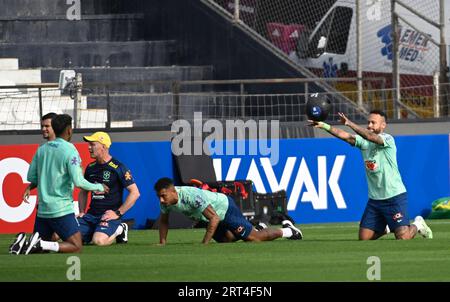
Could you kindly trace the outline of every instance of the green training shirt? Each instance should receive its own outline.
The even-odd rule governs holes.
[[[61,138],[57,139],[46,143],[39,147],[33,159],[29,168],[27,178],[29,182],[38,186],[38,196],[39,200],[37,216],[43,218],[57,218],[74,212],[73,199],[73,193],[74,185],[88,191],[104,191],[102,184],[93,184],[84,179],[81,164],[81,160],[78,151],[72,143],[68,142]]]
[[[174,186],[178,194],[178,202],[175,204],[170,206],[160,205],[161,213],[166,214],[173,210],[174,211],[181,213],[197,221],[201,221],[209,222],[203,215],[202,212],[210,205],[220,218],[221,222],[223,220],[228,209],[228,197],[223,194],[200,189],[195,187],[183,186]]]
[[[368,186],[368,192],[369,198],[377,200],[382,200],[390,198],[405,192],[407,191],[402,181],[398,168],[396,156],[397,151],[394,138],[390,135],[386,133],[382,133],[378,135],[383,139],[384,144],[380,145],[369,141],[358,135],[356,135],[356,141],[355,146],[361,150],[365,165],[365,169]]]

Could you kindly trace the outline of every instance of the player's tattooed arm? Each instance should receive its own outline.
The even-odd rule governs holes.
[[[372,142],[380,145],[384,145],[384,142],[381,136],[365,128],[361,127],[350,120],[342,113],[338,113],[339,116],[341,120],[341,123],[349,127],[359,135],[365,139]]]

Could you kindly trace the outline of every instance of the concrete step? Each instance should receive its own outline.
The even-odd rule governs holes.
[[[18,70],[19,62],[18,58],[0,58],[0,70]],[[0,53],[4,56],[8,56],[8,54],[2,52],[0,47]]]
[[[112,96],[110,99],[111,120],[114,121],[127,120],[146,119],[153,118],[156,120],[168,120],[172,119],[172,96],[167,94],[161,94],[157,95],[133,96]],[[106,97],[93,97],[87,96],[87,108],[106,108]]]
[[[124,68],[116,67],[106,68],[102,67],[96,68],[74,68],[75,71],[82,74],[84,86],[83,94],[104,94],[105,88],[98,86],[95,87],[89,86],[89,83],[125,83],[124,85],[116,84],[114,87],[110,88],[110,92],[165,92],[172,91],[171,80],[185,81],[190,80],[207,80],[212,79],[213,74],[213,70],[211,66],[166,66],[162,67],[128,67]],[[44,68],[42,71],[42,82],[53,83],[58,82],[59,78],[60,69],[50,68]],[[199,91],[202,87],[193,85],[185,88],[191,91]],[[162,84],[157,84],[151,85],[147,83],[139,84],[146,81],[166,81]],[[125,84],[128,82],[134,82],[138,84]]]
[[[78,128],[105,128],[107,119],[107,111],[102,109],[82,109],[79,111],[80,115],[80,123],[78,124]],[[74,116],[73,114],[72,112],[72,116]]]
[[[39,98],[36,93],[18,93],[14,95],[10,94],[0,94],[0,130],[17,130],[40,129],[39,102]],[[107,119],[106,110],[102,109],[86,109],[86,99],[84,96],[78,109],[80,120],[78,127],[83,128],[104,128]],[[51,96],[48,91],[42,98],[42,110],[43,114],[50,112],[54,112],[59,114],[66,113],[74,117],[74,102],[69,96]]]
[[[55,42],[76,42],[99,41],[128,41],[143,40],[145,36],[144,14],[126,14],[124,15],[95,15],[85,16],[81,21],[70,21],[64,17],[47,17],[23,19],[5,18],[0,18],[0,42],[7,43],[32,43]]]
[[[134,128],[145,127],[170,127],[173,122],[173,120],[171,119],[165,119],[165,120],[161,118],[156,119],[152,119],[146,118],[148,119],[141,119],[133,120],[133,126]]]
[[[9,85],[32,84],[41,83],[41,70],[35,69],[25,69],[21,70],[0,70],[0,85]]]
[[[139,41],[117,42],[96,42],[30,43],[18,44],[8,43],[0,44],[0,53],[4,56],[10,56],[18,58],[21,68],[49,67],[60,68],[106,66],[117,67],[136,66],[166,66],[176,64],[176,43],[173,39],[169,41]],[[14,60],[12,59],[0,59],[0,71],[7,62],[2,60]],[[14,59],[16,63],[18,59]]]
[[[133,94],[111,95],[109,96],[112,121],[119,120],[124,120],[159,121],[164,124],[168,121],[172,121],[175,117],[174,98],[173,94]],[[194,112],[202,112],[204,118],[227,118],[239,116],[240,110],[240,98],[230,94],[224,94],[220,95],[208,93],[187,93],[178,95],[179,106],[177,119],[193,120]],[[105,95],[99,96],[87,96],[87,108],[107,108],[107,100]]]
[[[111,124],[111,128],[133,128],[133,121],[112,121]]]
[[[29,103],[29,107],[35,107],[35,105],[39,106],[39,94],[37,90],[32,88],[25,90],[25,92],[21,89],[17,89],[13,92],[11,88],[9,91],[0,90],[0,100],[6,104],[10,104],[11,106]],[[43,107],[44,114],[54,109],[57,110],[73,110],[74,106],[74,100],[67,95],[61,95],[60,90],[49,90],[47,91],[43,90],[41,94],[41,98]],[[82,96],[80,102],[78,106],[81,109],[88,109],[86,96]]]
[[[18,130],[33,129],[40,129],[39,103],[39,99],[36,94],[18,93],[14,95],[8,94],[9,95],[0,94],[0,130],[9,130],[14,129]],[[73,107],[73,101],[68,97],[59,97],[57,103],[54,98],[47,98],[43,98],[43,112],[66,113],[68,107]]]
[[[32,16],[66,15],[69,8],[73,7],[73,4],[68,5],[66,0],[0,0],[0,16],[15,16],[17,17]],[[143,0],[82,0],[80,6],[82,15],[99,14],[132,13],[141,12]]]

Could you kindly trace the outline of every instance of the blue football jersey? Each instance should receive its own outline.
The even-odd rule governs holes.
[[[108,194],[98,194],[92,193],[90,205],[88,213],[96,216],[101,215],[108,210],[116,210],[123,204],[123,190],[130,185],[134,184],[135,182],[130,170],[123,164],[113,157],[111,160],[106,163],[102,164],[95,162],[89,164],[85,171],[85,179],[93,183],[102,183],[108,186],[110,190]]]

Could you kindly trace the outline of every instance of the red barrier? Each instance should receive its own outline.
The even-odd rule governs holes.
[[[32,232],[36,214],[37,194],[37,189],[32,190],[30,196],[28,203],[22,201],[22,195],[25,189],[29,184],[26,179],[29,165],[39,145],[34,144],[32,145],[18,145],[0,146],[0,233],[5,233]],[[87,143],[76,143],[75,145],[79,152],[82,160],[83,168],[89,163],[93,161],[90,157],[88,152]],[[74,189],[74,200],[77,200],[79,189]]]

